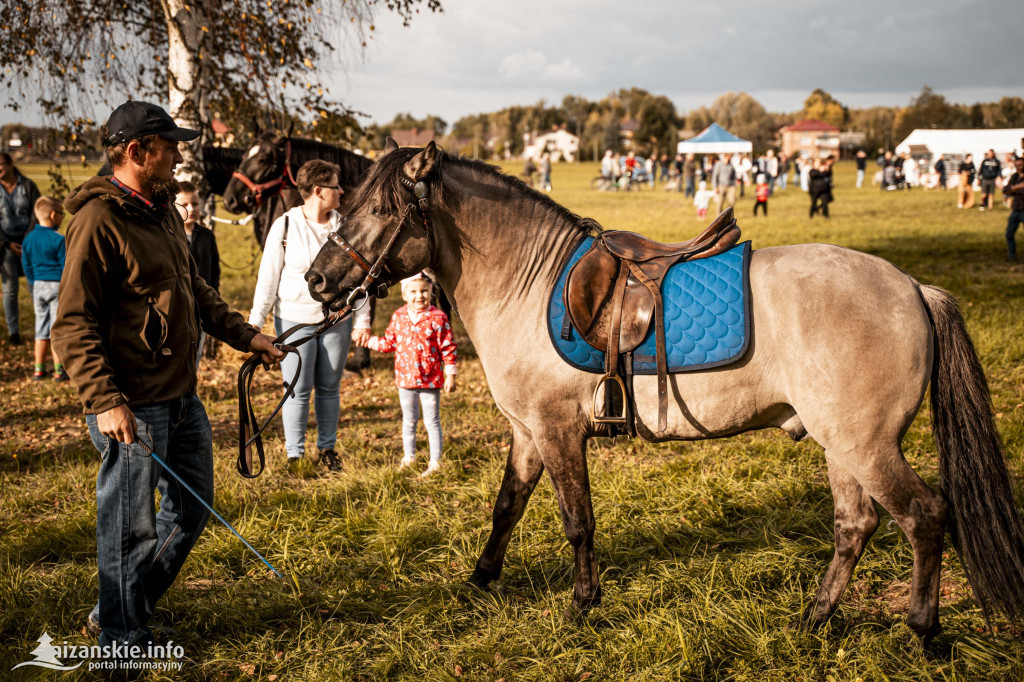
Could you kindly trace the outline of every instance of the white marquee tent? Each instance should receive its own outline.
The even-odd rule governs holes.
[[[1002,164],[1007,153],[1020,154],[1024,141],[1024,127],[1010,129],[916,129],[895,148],[897,153],[910,152],[916,154],[924,146],[930,155],[929,166],[943,156],[963,156],[969,153],[973,154],[975,165],[979,163],[987,150],[992,149],[996,152],[996,157]]]
[[[696,136],[687,140],[678,143],[677,152],[683,154],[700,154],[740,153],[752,151],[752,142],[735,136],[716,123],[713,123]]]

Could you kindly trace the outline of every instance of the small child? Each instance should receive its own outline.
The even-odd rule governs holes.
[[[754,217],[756,215],[760,206],[763,210],[765,217],[767,217],[768,199],[770,194],[768,185],[766,181],[763,181],[763,176],[759,176],[760,181],[756,186],[756,201],[753,210]]]
[[[65,262],[65,239],[58,231],[64,218],[64,211],[61,203],[53,197],[42,196],[35,203],[34,210],[38,225],[26,235],[22,244],[22,266],[32,294],[35,312],[34,381],[42,381],[46,376],[45,363],[48,353],[52,355],[54,366],[53,378],[57,382],[68,381],[68,376],[50,344],[50,331],[57,314],[59,286]]]
[[[456,346],[447,316],[439,309],[431,305],[432,282],[425,274],[421,273],[401,281],[402,298],[407,303],[394,313],[383,337],[369,337],[366,345],[373,350],[384,353],[396,351],[395,370],[403,416],[403,441],[404,455],[399,468],[403,469],[414,464],[416,453],[416,429],[421,405],[429,442],[430,462],[421,477],[429,476],[440,468],[443,443],[439,412],[440,388],[449,393],[456,388]]]
[[[710,202],[715,196],[715,192],[707,189],[707,181],[701,180],[698,186],[698,190],[694,196],[694,205],[696,208],[696,218],[701,219],[706,218],[707,212]]]
[[[219,253],[214,232],[197,221],[203,214],[197,187],[192,182],[182,181],[175,199],[175,204],[183,221],[189,251],[196,264],[197,272],[208,285],[219,291],[220,267]],[[207,334],[201,330],[196,362],[198,368],[202,357]]]

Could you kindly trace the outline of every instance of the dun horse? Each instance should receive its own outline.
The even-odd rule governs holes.
[[[670,375],[667,429],[655,434],[659,405],[656,376],[635,376],[635,412],[638,434],[651,441],[724,437],[755,429],[778,427],[795,439],[812,438],[823,446],[834,502],[835,554],[803,619],[809,626],[823,623],[833,614],[858,560],[879,522],[875,502],[888,510],[910,540],[914,556],[908,625],[925,640],[937,632],[940,567],[946,523],[978,601],[1015,617],[1024,614],[1024,536],[993,418],[987,382],[954,298],[943,290],[922,284],[884,260],[844,248],[811,243],[756,250],[750,259],[751,341],[739,361],[721,368]],[[585,444],[590,437],[608,434],[607,426],[594,422],[590,406],[597,376],[572,368],[557,355],[547,334],[547,302],[563,265],[585,237],[601,229],[490,166],[446,155],[431,144],[422,150],[389,148],[360,186],[342,227],[323,248],[306,277],[314,297],[337,310],[366,278],[355,256],[369,264],[381,257],[389,282],[430,266],[453,303],[478,353],[496,404],[510,422],[514,439],[494,509],[492,531],[469,581],[482,588],[500,576],[509,539],[542,472],[547,470],[556,493],[566,534],[576,556],[572,609],[581,613],[601,602]],[[930,385],[942,494],[933,492],[904,460],[900,445]],[[426,195],[417,212],[414,195]]]

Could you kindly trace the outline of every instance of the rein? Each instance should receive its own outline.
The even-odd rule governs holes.
[[[295,187],[297,184],[291,170],[291,143],[290,138],[286,144],[285,157],[282,174],[277,178],[261,183],[257,183],[240,170],[235,170],[232,174],[232,178],[237,178],[249,189],[253,196],[257,208],[262,206],[264,193],[271,195],[279,192],[286,187]]]
[[[265,470],[265,453],[261,435],[283,407],[286,400],[292,396],[301,371],[301,358],[296,351],[298,347],[324,333],[364,305],[371,295],[380,298],[386,297],[388,282],[381,275],[387,271],[386,261],[411,211],[418,206],[428,238],[432,263],[434,258],[434,245],[433,224],[430,217],[427,184],[421,181],[413,183],[405,178],[400,178],[403,184],[412,189],[418,201],[405,206],[395,229],[386,243],[382,252],[372,265],[335,230],[327,238],[342,250],[366,275],[360,285],[349,294],[343,307],[335,314],[327,313],[322,321],[295,325],[274,339],[274,345],[286,353],[293,352],[297,355],[298,364],[291,381],[285,383],[285,392],[268,418],[261,425],[255,415],[251,401],[251,384],[257,368],[261,366],[266,370],[271,369],[262,361],[261,352],[253,353],[240,368],[237,381],[239,400],[239,450],[236,466],[239,474],[245,478],[256,478]],[[317,327],[312,334],[288,346],[285,341],[299,330],[312,326]],[[259,470],[253,470],[253,449],[259,461]],[[374,292],[370,294],[370,288],[375,286]],[[329,311],[330,302],[324,307]]]

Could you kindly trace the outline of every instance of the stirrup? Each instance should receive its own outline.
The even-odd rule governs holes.
[[[600,424],[606,424],[625,425],[627,422],[627,404],[625,384],[617,374],[606,374],[599,379],[593,394],[592,417],[594,422]],[[610,382],[617,382],[622,400],[622,407],[619,415],[611,415],[601,414],[598,408],[598,393],[601,387]]]

